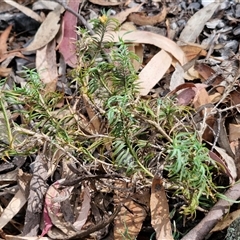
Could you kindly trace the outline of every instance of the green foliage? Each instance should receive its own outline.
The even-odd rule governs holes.
[[[78,33],[81,37],[77,44],[79,65],[71,74],[76,87],[75,95],[79,98],[82,103],[88,101],[96,115],[104,125],[102,132],[96,133],[91,132],[86,133],[77,117],[72,114],[63,114],[63,118],[57,116],[70,108],[60,109],[55,114],[57,104],[63,97],[61,93],[44,94],[44,87],[35,70],[25,70],[27,82],[25,86],[15,86],[12,90],[5,88],[6,80],[1,85],[1,108],[4,113],[8,134],[9,149],[5,151],[7,155],[19,153],[32,153],[38,150],[34,141],[30,145],[22,146],[19,139],[12,131],[17,124],[11,124],[7,115],[5,106],[12,111],[21,115],[23,127],[27,129],[24,134],[25,141],[29,140],[28,135],[35,133],[49,137],[54,144],[62,149],[67,147],[85,163],[95,161],[105,161],[112,164],[112,167],[127,175],[131,175],[136,172],[141,172],[147,177],[153,177],[154,173],[159,173],[162,164],[168,175],[168,181],[177,186],[176,195],[183,196],[187,204],[182,209],[183,215],[194,216],[197,207],[213,196],[216,190],[212,180],[212,173],[216,167],[208,156],[208,150],[199,141],[192,125],[190,124],[191,112],[190,108],[178,106],[173,98],[156,98],[142,99],[137,97],[139,91],[137,82],[138,76],[132,63],[139,58],[129,50],[129,46],[120,38],[118,43],[113,43],[110,36],[106,41],[106,32],[116,29],[118,26],[116,21],[109,17],[108,13],[104,12],[101,18],[92,21],[96,35],[92,36],[85,30],[79,28]],[[77,110],[83,115],[87,115],[86,106]]]
[[[187,204],[182,209],[183,214],[189,216],[194,216],[197,208],[201,204],[203,196],[207,199],[211,198],[214,200],[213,196],[216,191],[216,187],[213,183],[212,178],[212,172],[216,167],[214,163],[208,156],[208,149],[201,144],[198,139],[193,126],[189,124],[192,110],[190,108],[178,106],[173,99],[167,98],[157,98],[146,100],[142,99],[136,100],[136,96],[138,93],[138,85],[135,83],[138,77],[131,61],[138,59],[133,53],[129,52],[128,45],[121,39],[115,44],[112,42],[103,42],[107,30],[112,30],[111,19],[106,13],[100,19],[94,21],[94,26],[96,30],[97,36],[91,37],[85,33],[84,38],[93,43],[86,52],[82,51],[80,66],[81,65],[86,67],[74,70],[75,81],[79,84],[79,90],[86,94],[91,100],[93,105],[97,106],[103,110],[102,118],[107,119],[108,130],[108,134],[111,138],[111,145],[112,153],[109,157],[111,162],[119,169],[124,170],[127,174],[141,170],[149,176],[154,176],[148,167],[149,163],[164,151],[167,156],[163,167],[168,174],[168,181],[178,187],[175,194],[183,196]],[[167,137],[168,144],[164,143]],[[89,53],[91,56],[91,61],[89,61]],[[163,151],[161,146],[166,146]],[[106,59],[106,52],[108,56]]]
[[[73,141],[71,131],[66,122],[73,118],[72,116],[66,116],[63,118],[59,119],[56,114],[54,114],[55,107],[61,98],[62,100],[62,94],[58,93],[51,94],[51,96],[48,94],[44,94],[44,86],[35,70],[26,69],[24,73],[27,81],[25,85],[21,87],[14,85],[12,90],[4,87],[7,83],[5,80],[1,82],[1,87],[2,99],[13,113],[21,115],[22,119],[22,126],[23,126],[37,133],[42,132],[40,133],[45,134],[51,136],[53,140],[61,139],[65,142],[69,143]],[[11,155],[17,154],[13,149],[18,149],[18,153],[26,153],[31,153],[37,150],[35,143],[25,145],[19,148],[22,138],[29,141],[28,137],[21,134],[14,135],[14,137],[12,133],[12,138],[8,156]]]
[[[197,208],[200,204],[200,199],[203,194],[206,198],[213,197],[213,193],[217,190],[212,180],[212,173],[211,171],[216,165],[213,160],[209,157],[208,152],[209,150],[201,144],[197,138],[196,134],[188,132],[181,132],[176,134],[173,138],[173,142],[169,145],[168,150],[168,155],[166,163],[165,168],[168,172],[168,176],[171,182],[176,183],[179,187],[176,193],[182,195],[189,204],[182,208],[184,215],[194,215]]]
[[[116,22],[105,13],[99,20],[94,20],[93,24],[96,31],[96,36],[91,37],[85,33],[83,41],[87,39],[94,44],[89,46],[87,52],[83,51],[81,56],[80,65],[85,67],[73,70],[74,79],[79,85],[79,90],[86,94],[93,104],[104,110],[105,114],[102,117],[106,118],[109,126],[109,136],[113,137],[112,146],[113,153],[111,161],[119,168],[125,168],[127,173],[138,170],[137,166],[143,169],[148,175],[153,176],[141,162],[137,153],[138,140],[134,135],[139,129],[140,122],[133,114],[136,104],[134,103],[136,94],[138,90],[136,83],[137,78],[137,74],[133,66],[132,61],[138,59],[136,55],[129,51],[127,44],[121,39],[115,45],[111,42],[103,42],[107,30],[114,30],[116,27]],[[89,63],[89,53],[91,56],[91,60]],[[82,30],[78,32],[82,35]],[[106,53],[108,56],[106,59]]]

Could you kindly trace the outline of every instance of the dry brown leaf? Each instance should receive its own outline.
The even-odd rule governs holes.
[[[195,86],[195,84],[193,83],[185,83],[183,84],[182,84],[177,87],[175,88],[177,89],[175,89],[169,93],[168,92],[168,96],[171,96],[175,94],[179,91],[187,88],[194,88]]]
[[[192,99],[192,101],[196,110],[197,110],[202,106],[207,104],[210,103],[210,99],[208,94],[205,88],[206,88],[206,85],[202,84],[185,83],[178,86],[167,95],[171,96],[174,95],[176,93],[181,90],[184,90],[178,94],[178,101],[180,101],[179,104],[183,104],[186,105],[190,103]]]
[[[32,10],[52,10],[52,11],[61,4],[58,3],[53,1],[45,0],[39,0],[35,2],[34,1],[32,8]],[[62,12],[61,12],[62,14],[65,10],[66,9],[62,8]]]
[[[220,5],[220,3],[212,3],[210,4],[196,12],[188,21],[185,27],[182,31],[179,38],[180,41],[186,43],[194,43],[199,35],[202,31],[204,27],[206,22],[210,19],[215,11]]]
[[[194,107],[197,111],[201,106],[207,105],[205,104],[211,103],[211,100],[205,88],[207,86],[203,84],[184,83],[184,84],[179,85],[175,90],[171,91],[168,95],[170,96],[174,94],[183,89],[185,89],[177,95],[178,103],[178,104],[183,105],[187,105],[191,103],[192,102],[194,106]],[[203,108],[202,112],[201,110],[201,115],[203,116],[207,115],[207,116],[202,129],[202,138],[207,141],[212,142],[213,138],[213,131],[212,131],[214,124],[216,120],[214,116],[210,114],[211,110],[211,108]]]
[[[168,96],[172,96],[176,94],[178,91],[182,90],[184,90],[177,94],[178,104],[183,105],[187,105],[191,102],[195,95],[195,91],[192,88],[196,87],[194,83],[185,83],[178,86],[173,90],[169,93],[168,92]]]
[[[12,6],[4,2],[1,2],[0,7],[0,13],[3,13],[11,11],[13,8]]]
[[[36,51],[36,68],[38,73],[41,80],[45,84],[45,93],[54,92],[56,89],[58,77],[57,67],[56,58],[55,44],[55,40],[49,42],[46,46]]]
[[[39,22],[42,22],[43,20],[41,16],[39,16],[39,15],[29,8],[24,6],[25,5],[19,4],[16,2],[12,0],[4,0],[6,3],[16,8],[26,15]]]
[[[201,78],[199,73],[194,68],[194,66],[191,67],[191,68],[187,70],[184,74],[184,79],[188,80],[191,81],[189,80],[199,79]]]
[[[207,80],[212,77],[212,76],[216,74],[216,73],[211,67],[207,65],[202,63],[199,63],[194,66],[194,67],[197,72],[198,70],[198,72],[202,77],[203,82]],[[223,80],[223,77],[222,77],[218,75],[216,75],[216,76],[213,80],[211,84],[211,85],[215,86],[220,84]]]
[[[232,177],[232,179],[230,179],[231,183],[233,179],[233,182],[237,177],[237,171],[235,163],[233,158],[227,154],[225,150],[222,148],[215,146],[214,149],[220,154],[222,158],[225,162]]]
[[[240,99],[239,95],[240,91],[240,87],[237,88],[230,93],[231,105],[234,105],[232,106],[240,104]],[[240,107],[236,107],[236,108],[238,111],[239,113],[240,111]]]
[[[125,10],[113,16],[113,18],[117,19],[120,24],[122,24],[132,12],[136,12],[139,11],[143,4],[143,3],[136,6]]]
[[[120,30],[131,32],[129,31],[136,31],[137,29],[135,25],[131,22],[125,22],[121,25]]]
[[[2,58],[2,57],[7,51],[7,41],[12,28],[12,25],[9,25],[2,33],[0,37],[0,58]]]
[[[195,88],[196,94],[193,100],[194,107],[197,111],[201,106],[208,104],[209,103],[211,103],[211,101],[209,97],[208,92],[207,93],[206,88],[207,86],[203,84],[195,84]],[[211,110],[209,109],[210,110],[206,112],[208,112]]]
[[[209,151],[209,154],[210,158],[214,160],[221,168],[225,174],[229,176],[229,177],[233,179],[233,178],[228,168],[223,160],[215,153],[211,151]]]
[[[207,54],[206,50],[202,49],[204,48],[200,46],[188,45],[183,45],[185,46],[181,46],[181,48],[185,53],[187,60],[190,61],[196,57],[199,56],[206,56]]]
[[[169,39],[163,36],[153,33],[145,31],[141,31],[137,30],[139,31],[134,31],[130,32],[126,31],[113,32],[109,32],[105,37],[106,41],[110,39],[115,42],[119,42],[119,37],[126,41],[137,43],[148,44],[154,45],[164,50],[169,53],[173,56],[179,61],[181,65],[183,65],[188,62],[183,51],[176,43]]]
[[[12,69],[11,68],[7,68],[0,66],[0,76],[5,77],[6,77],[10,74]]]
[[[62,9],[62,6],[58,6],[55,10],[49,13],[44,21],[41,25],[36,34],[35,35],[34,40],[25,48],[20,50],[25,51],[33,51],[41,48],[45,46],[54,39],[59,30],[60,26],[59,22]]]
[[[142,12],[136,13],[132,13],[128,16],[128,20],[135,23],[135,24],[140,25],[156,25],[156,24],[161,22],[165,20],[167,14],[167,10],[165,6],[164,5],[162,11],[158,14],[154,16],[146,16],[146,13]]]
[[[80,211],[78,216],[76,220],[73,224],[74,228],[78,231],[81,231],[82,228],[86,222],[88,218],[89,212],[89,211],[91,207],[90,202],[91,204],[91,197],[90,192],[88,187],[85,187],[84,190],[84,195],[82,203],[81,211]]]
[[[100,120],[93,107],[90,103],[89,99],[88,98],[85,94],[83,94],[83,98],[84,104],[86,108],[87,113],[90,121],[91,126],[94,128],[96,133],[99,133],[100,132],[101,124]]]
[[[123,207],[114,221],[114,240],[122,240],[125,232],[127,231],[127,236],[131,238],[132,239],[136,239],[141,229],[143,222],[147,215],[145,209],[141,206],[130,199],[127,199],[125,203],[126,208]],[[128,207],[130,211],[127,210]]]
[[[126,195],[117,191],[115,191],[116,193],[114,197],[114,203],[117,204],[122,203],[126,207],[122,207],[120,211],[114,220],[114,240],[120,240],[124,239],[124,236],[130,239],[136,239],[141,229],[143,222],[145,219],[147,215],[147,213],[143,206],[149,207],[149,202],[150,198],[149,193],[148,191],[144,191],[140,193],[137,193],[133,194],[131,198],[130,197],[126,197]],[[119,182],[116,186],[123,188],[127,188],[127,184],[124,182]],[[127,231],[127,237],[124,233],[126,234]],[[131,200],[134,199],[135,201]],[[140,204],[136,203],[139,202]]]
[[[172,61],[172,57],[166,52],[162,50],[154,56],[148,63],[140,73],[139,78],[136,82],[140,85],[138,85],[140,89],[140,95],[144,96],[148,94],[151,89],[158,83],[167,71],[171,65]]]
[[[12,219],[20,210],[25,204],[27,201],[26,196],[25,198],[25,193],[20,190],[19,189],[12,199],[8,204],[7,206],[1,214],[0,219],[0,229],[2,229],[8,222],[12,220]]]
[[[171,91],[175,89],[178,86],[184,83],[185,82],[184,77],[184,71],[182,67],[177,63],[176,62],[175,70],[172,75],[170,82],[170,84],[169,88]]]
[[[222,98],[222,95],[218,92],[212,94],[210,94],[209,97],[211,101],[211,103],[215,104],[216,103]]]
[[[192,88],[186,88],[177,95],[177,100],[179,105],[183,105],[186,106],[190,104],[190,102],[191,104],[194,97],[195,97],[196,93]]]
[[[237,210],[228,214],[227,215],[227,216],[217,223],[213,229],[212,228],[211,233],[214,232],[221,231],[228,227],[229,227],[230,224],[238,218],[240,217],[240,209]]]
[[[163,186],[163,181],[160,177],[156,176],[153,179],[152,183],[151,192],[150,202],[151,214],[151,223],[156,232],[156,240],[162,240],[164,239],[169,240],[173,240],[171,225],[170,219],[169,216],[169,207],[168,202],[166,196],[165,190]]]
[[[212,108],[208,107],[210,108],[203,108],[203,110],[201,112],[202,116],[208,115],[207,116],[205,122],[206,126],[202,134],[202,139],[206,140],[204,141],[212,142],[214,137],[213,130],[212,130],[214,126],[216,119],[214,115],[210,114],[212,109]],[[211,100],[206,89],[207,86],[203,84],[195,84],[196,88],[195,86],[194,90],[196,93],[196,94],[193,100],[193,104],[195,109],[197,110],[202,106],[204,106],[212,102],[211,101]]]
[[[126,2],[125,1],[111,0],[89,0],[91,3],[103,6],[115,6],[122,5]]]
[[[10,52],[3,54],[0,58],[0,62],[2,62],[7,59],[10,58],[19,57],[20,58],[27,59],[21,52],[13,51],[14,52]]]
[[[229,124],[229,141],[231,142],[239,139],[240,137],[240,124],[231,124],[233,123]]]

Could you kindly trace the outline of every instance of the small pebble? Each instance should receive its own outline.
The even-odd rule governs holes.
[[[238,18],[240,17],[240,4],[237,4],[236,7],[235,13],[235,17]]]

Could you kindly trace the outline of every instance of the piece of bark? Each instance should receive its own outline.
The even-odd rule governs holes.
[[[201,240],[205,238],[205,237],[212,229],[221,218],[221,217],[229,211],[229,207],[234,203],[233,201],[237,200],[240,196],[240,183],[237,183],[228,190],[225,194],[225,198],[230,200],[232,201],[229,201],[221,199],[217,202],[206,216],[206,217],[202,219],[202,221],[183,237],[181,240],[190,240],[188,239],[195,240]]]
[[[36,158],[36,159],[33,166],[33,176],[30,183],[30,190],[28,199],[28,203],[26,213],[24,226],[23,231],[23,236],[37,236],[39,231],[41,216],[43,209],[43,201],[47,188],[46,180],[47,178],[47,169],[44,155],[43,154],[39,154]]]

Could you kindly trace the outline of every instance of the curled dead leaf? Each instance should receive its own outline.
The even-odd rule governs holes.
[[[236,166],[234,160],[231,156],[227,154],[225,150],[223,148],[217,147],[215,145],[215,149],[219,154],[225,162],[226,165],[228,170],[231,175],[230,183],[231,182],[233,183],[234,181],[237,177],[237,171]]]
[[[200,46],[188,45],[183,45],[185,46],[181,46],[181,48],[185,53],[187,60],[189,61],[193,59],[198,56],[206,56],[207,54],[206,50],[202,49],[204,48]]]
[[[163,6],[163,8],[161,12],[154,16],[146,16],[146,13],[142,12],[136,13],[132,13],[128,16],[128,20],[133,22],[138,25],[154,25],[161,22],[165,20],[167,14],[167,10],[165,6]]]
[[[45,93],[53,92],[57,89],[56,88],[58,77],[57,67],[56,58],[55,44],[55,40],[49,42],[46,46],[36,51],[36,65],[37,71],[41,80],[45,85]]]
[[[47,16],[43,23],[42,23],[35,36],[33,40],[26,48],[22,49],[22,51],[34,51],[41,48],[45,46],[54,39],[59,30],[60,26],[59,22],[62,9],[62,6],[58,6],[54,11],[50,12]]]
[[[143,4],[143,3],[141,4],[136,6],[123,11],[122,11],[114,16],[112,17],[116,19],[117,19],[120,24],[124,22],[131,13],[139,11],[139,10]]]
[[[17,1],[9,0],[4,0],[6,3],[16,8],[26,15],[39,22],[42,22],[43,21],[42,17],[35,12],[31,9],[23,5],[16,2]]]
[[[227,214],[227,216],[223,218],[223,219],[219,221],[211,231],[211,233],[214,232],[221,231],[228,227],[229,227],[230,224],[238,218],[239,218],[240,214],[240,209],[239,209],[235,211]]]
[[[0,66],[0,76],[5,77],[6,77],[10,74],[12,69],[11,68],[7,68],[3,67]]]
[[[127,32],[129,31],[108,32],[105,36],[105,41],[107,41],[110,39],[115,42],[119,42],[119,38],[123,39],[125,41],[136,43],[149,44],[154,45],[164,50],[169,53],[177,59],[181,65],[183,65],[188,62],[187,61],[184,51],[173,41],[165,37],[158,34],[153,33],[145,31],[141,31],[137,30],[138,31]]]
[[[233,179],[232,175],[231,174],[231,173],[223,160],[215,153],[211,151],[209,151],[209,155],[211,158],[212,159],[217,163],[226,175],[227,175],[231,178]]]
[[[0,58],[2,58],[2,57],[7,51],[7,41],[12,28],[12,25],[9,25],[2,33],[0,37]]]
[[[139,84],[140,94],[141,95],[143,96],[148,94],[151,89],[155,86],[164,75],[167,71],[171,65],[172,61],[172,57],[168,53],[163,50],[162,50],[154,56],[148,63],[140,73],[137,82]]]

